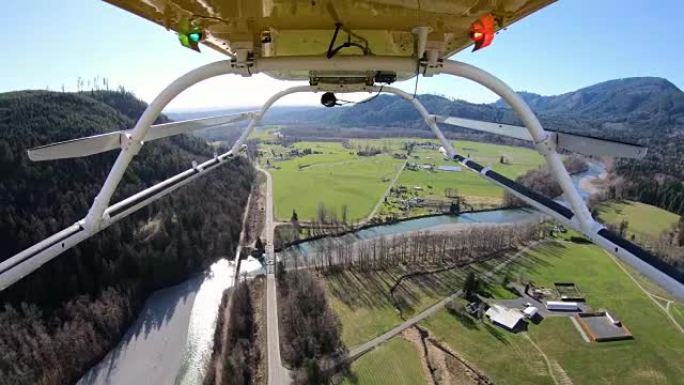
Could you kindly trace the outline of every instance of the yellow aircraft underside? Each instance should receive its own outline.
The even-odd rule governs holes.
[[[343,24],[336,42],[337,46],[347,41],[349,34],[344,30],[353,32],[351,40],[367,47],[372,55],[409,57],[415,54],[415,36],[412,32],[414,27],[425,26],[432,28],[428,38],[428,47],[439,50],[441,57],[448,57],[470,45],[469,30],[471,24],[485,14],[493,14],[499,22],[497,29],[503,28],[551,3],[556,0],[308,0],[104,0],[110,3],[177,32],[187,32],[188,27],[202,32],[202,43],[226,54],[231,54],[241,49],[249,51],[258,57],[326,55],[337,23]],[[363,50],[355,46],[339,50],[339,55],[363,55]]]

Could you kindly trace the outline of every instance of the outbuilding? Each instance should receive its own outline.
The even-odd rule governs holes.
[[[538,312],[538,308],[533,306],[527,306],[523,311],[524,316],[529,319],[530,319],[534,318],[537,314]]]
[[[494,323],[511,331],[516,330],[523,320],[525,315],[518,310],[514,309],[510,309],[501,305],[493,304],[484,314]]]
[[[579,306],[577,302],[557,301],[546,301],[545,305],[546,305],[547,310],[552,311],[579,311]]]
[[[461,172],[462,170],[463,169],[459,166],[440,165],[438,168],[439,171],[454,172]]]

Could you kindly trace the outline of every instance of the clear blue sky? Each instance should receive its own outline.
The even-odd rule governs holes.
[[[684,0],[649,0],[561,0],[497,35],[492,46],[476,53],[464,52],[454,58],[483,67],[518,89],[548,95],[566,92],[609,79],[636,76],[657,76],[666,78],[682,89],[684,85],[684,25],[681,21],[684,13]],[[78,78],[107,77],[111,85],[122,85],[149,102],[166,84],[190,69],[224,57],[205,47],[201,55],[180,46],[174,33],[103,2],[88,0],[2,0],[0,19],[3,31],[3,46],[1,51],[0,92],[21,89],[75,89]],[[228,77],[204,82],[187,91],[168,107],[177,109],[260,104],[275,91],[287,87],[286,83],[260,76],[251,79]],[[476,102],[493,102],[497,96],[467,81],[442,78],[420,79],[419,93],[437,93]],[[284,100],[284,104],[316,103],[319,97],[299,96]],[[413,92],[413,80],[400,86]]]

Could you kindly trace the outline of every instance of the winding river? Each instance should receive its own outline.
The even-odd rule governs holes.
[[[218,311],[223,291],[231,285],[235,271],[233,264],[224,258],[213,264],[205,273],[193,277],[178,285],[155,292],[146,302],[136,321],[127,331],[119,344],[79,380],[78,385],[99,384],[167,384],[200,385],[204,376],[206,363],[212,354],[214,333]],[[532,220],[541,214],[529,209],[510,209],[462,214],[458,216],[438,216],[421,218],[363,229],[347,236],[357,239],[365,239],[420,230],[435,229],[455,224],[480,223],[510,223]],[[582,179],[596,177],[605,172],[601,164],[591,163],[589,169],[572,177],[574,183],[585,198],[589,194],[580,187]],[[298,252],[305,254],[316,247],[316,240],[293,246]]]

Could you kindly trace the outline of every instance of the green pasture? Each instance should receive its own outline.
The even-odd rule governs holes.
[[[369,352],[351,364],[351,375],[342,381],[342,385],[419,385],[426,384],[427,379],[421,366],[419,353],[412,342],[396,337],[386,343]]]
[[[342,322],[342,340],[351,348],[378,336],[404,321],[390,299],[389,294],[390,287],[408,270],[402,266],[390,269],[369,271],[346,270],[325,276],[326,289],[331,305]],[[499,258],[477,263],[465,268],[458,268],[438,273],[405,279],[394,293],[394,298],[404,317],[411,317],[447,296],[461,290],[463,283],[468,272],[485,273],[503,261]]]
[[[472,172],[465,169],[459,172],[432,171],[422,170],[415,171],[404,169],[397,183],[415,191],[416,186],[420,187],[418,195],[429,199],[446,200],[445,191],[448,187],[454,189],[470,203],[480,206],[495,206],[501,203],[503,196],[502,189]],[[530,170],[540,167],[544,162],[543,158],[532,149],[486,143],[462,141],[453,142],[456,151],[465,156],[470,155],[470,158],[484,166],[488,166],[511,179],[515,179]],[[455,163],[444,159],[438,151],[430,149],[418,148],[411,155],[407,161],[421,165],[456,165]],[[503,157],[504,163],[500,163]]]
[[[445,188],[453,188],[471,204],[489,207],[499,205],[503,196],[503,190],[471,172],[466,170],[459,172],[401,170],[405,160],[393,158],[393,154],[405,154],[405,142],[437,143],[431,140],[407,138],[387,139],[353,139],[349,141],[350,148],[344,148],[340,142],[297,142],[291,147],[270,144],[259,147],[263,155],[261,162],[264,166],[268,160],[274,180],[275,215],[281,220],[288,220],[295,209],[301,219],[307,220],[315,216],[321,203],[341,216],[342,206],[346,205],[348,209],[348,220],[365,219],[380,201],[396,175],[401,172],[396,185],[405,185],[413,195],[432,199],[445,200]],[[454,143],[457,151],[513,179],[542,164],[543,159],[532,149],[475,142],[460,141]],[[419,164],[431,164],[436,166],[454,163],[443,159],[438,150],[417,146],[406,161]],[[292,148],[303,149],[308,148],[321,153],[284,159],[280,156],[288,153]],[[358,150],[367,147],[375,147],[383,150],[382,154],[367,157],[355,155]],[[392,208],[381,206],[382,212],[387,213]],[[503,156],[505,163],[500,162]]]
[[[400,170],[404,160],[395,159],[386,154],[366,157],[356,155],[353,150],[346,149],[338,142],[300,142],[295,144],[293,148],[308,148],[321,153],[281,160],[271,157],[266,157],[274,168],[268,169],[273,178],[275,214],[281,220],[289,220],[293,210],[297,211],[300,220],[308,220],[315,217],[320,204],[325,205],[328,210],[335,211],[341,220],[343,205],[348,207],[348,220],[364,218],[370,214],[389,186],[391,181]],[[290,149],[279,146],[262,146],[267,156],[271,156],[270,150],[280,153]]]
[[[618,227],[623,220],[628,222],[627,233],[629,239],[633,234],[637,240],[649,240],[656,239],[663,233],[671,229],[679,220],[679,216],[663,209],[650,205],[639,202],[631,201],[614,201],[601,204],[598,208],[598,217],[602,222]]]
[[[569,379],[573,384],[667,384],[678,383],[684,376],[684,337],[666,316],[617,265],[604,251],[592,245],[567,242],[557,242],[536,247],[506,271],[512,279],[531,280],[540,286],[552,287],[555,281],[574,281],[594,309],[606,309],[618,316],[636,338],[630,341],[586,343],[568,318],[546,318],[538,325],[530,325],[527,334],[548,357],[555,377],[563,384]],[[445,310],[422,323],[431,331],[433,336],[446,343],[472,363],[483,370],[497,383],[505,384],[554,383],[540,354],[523,333],[513,334],[492,325],[463,315],[453,315]],[[676,304],[673,309],[680,310],[682,304]]]

